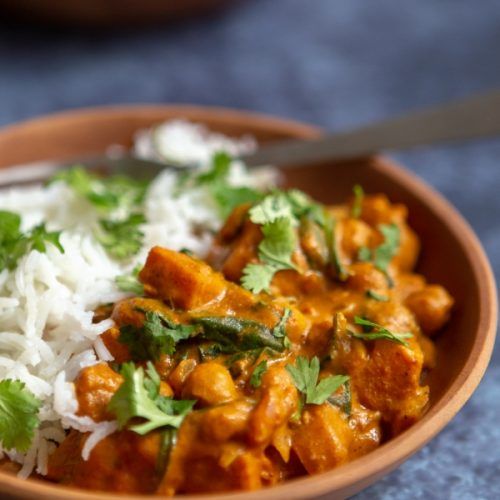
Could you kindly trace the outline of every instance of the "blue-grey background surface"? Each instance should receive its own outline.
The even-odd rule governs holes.
[[[67,108],[115,103],[174,102],[229,106],[251,109],[307,121],[333,129],[340,129],[500,85],[500,2],[496,0],[376,0],[245,0],[222,14],[178,25],[124,33],[59,32],[12,26],[9,20],[0,21],[0,125]],[[386,478],[357,496],[360,500],[376,498],[399,499],[500,499],[500,351],[497,347],[488,372],[476,393],[456,418],[432,443]],[[491,259],[498,279],[500,272],[500,139],[480,143],[400,154],[398,158],[447,196],[476,229]]]

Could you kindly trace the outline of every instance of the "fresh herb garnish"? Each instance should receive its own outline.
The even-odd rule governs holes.
[[[142,266],[138,266],[133,269],[132,274],[126,275],[116,276],[115,281],[116,284],[119,289],[124,292],[128,292],[138,296],[144,295],[144,287],[142,283],[138,279],[138,275]]]
[[[143,325],[140,328],[133,325],[125,325],[120,328],[120,332],[119,341],[128,346],[131,356],[134,361],[157,360],[163,354],[171,355],[175,353],[176,344],[182,340],[188,339],[196,330],[196,326],[178,324],[172,321],[163,315],[152,311],[146,311]]]
[[[301,356],[297,358],[295,366],[291,365],[287,365],[286,369],[291,375],[295,385],[300,392],[304,395],[306,404],[312,404],[321,405],[336,391],[349,380],[349,376],[343,375],[331,375],[322,379],[318,382],[320,369],[320,365],[318,357],[314,356],[309,362],[307,358]]]
[[[267,371],[267,360],[263,360],[255,367],[250,378],[250,385],[254,388],[259,388],[262,382],[262,378],[263,374]]]
[[[395,333],[378,324],[361,317],[356,316],[354,320],[356,325],[361,325],[366,330],[364,333],[350,332],[353,337],[363,340],[372,340],[385,339],[408,347],[409,344],[404,340],[413,336],[414,335],[410,332]]]
[[[216,344],[218,353],[223,354],[234,354],[241,355],[247,352],[256,352],[266,347],[279,352],[284,349],[281,339],[275,338],[269,328],[262,324],[254,321],[230,317],[225,317],[211,316],[209,317],[203,317],[193,318],[193,323],[201,327],[201,332],[194,338],[210,341]]]
[[[366,291],[366,295],[367,297],[380,302],[387,302],[389,299],[389,297],[385,295],[380,294],[370,289]]]
[[[70,169],[61,171],[54,176],[50,182],[64,182],[77,194],[91,203],[98,212],[109,216],[99,221],[99,225],[95,232],[95,237],[113,258],[119,259],[125,259],[137,254],[142,245],[144,235],[138,227],[145,222],[145,217],[140,211],[149,183],[119,175],[106,177],[100,177],[80,166],[76,166]],[[121,218],[112,217],[118,212],[122,214]]]
[[[282,316],[277,324],[272,331],[272,335],[277,338],[282,340],[284,348],[288,349],[291,347],[291,343],[287,335],[286,330],[286,325],[292,313],[291,309],[285,308]]]
[[[255,293],[259,293],[263,291],[268,291],[271,282],[275,274],[278,270],[272,265],[257,263],[250,263],[244,268],[241,283],[243,287]]]
[[[181,178],[177,188],[178,193],[184,188],[188,186],[205,186],[209,191],[217,205],[221,216],[224,218],[228,216],[236,206],[245,203],[254,203],[258,201],[263,197],[262,193],[257,190],[243,186],[235,186],[229,183],[229,177],[231,162],[231,156],[225,152],[221,151],[213,154],[211,167],[208,171],[192,174],[187,174]]]
[[[120,175],[105,177],[100,177],[81,166],[74,166],[73,168],[61,171],[52,177],[50,183],[58,181],[66,183],[72,190],[80,196],[86,199],[98,210],[102,212],[110,212],[120,208],[130,209],[138,205],[142,204],[148,187],[148,182],[138,181],[129,177]]]
[[[133,213],[123,220],[116,220],[105,219],[99,221],[100,226],[96,234],[96,238],[112,257],[120,260],[128,258],[138,253],[141,248],[143,242],[144,234],[139,228],[140,225],[146,222],[145,217],[139,213]]]
[[[44,223],[40,224],[23,234],[21,231],[21,217],[17,214],[12,212],[0,210],[0,271],[7,269],[11,270],[15,269],[20,258],[31,251],[36,250],[42,253],[46,253],[47,244],[54,245],[61,253],[65,253],[60,241],[60,236],[61,232],[56,231],[52,232],[47,231]]]
[[[289,199],[297,199],[296,192],[291,198],[282,192],[275,192],[265,197],[261,202],[250,209],[249,214],[251,221],[262,226],[263,239],[259,245],[259,257],[260,263],[247,265],[243,271],[242,285],[254,293],[259,293],[263,291],[269,291],[270,284],[275,273],[279,271],[288,269],[297,270],[291,259],[297,244],[295,228],[298,224],[298,219],[294,211],[294,203]]]
[[[359,218],[362,213],[362,205],[364,197],[364,191],[361,185],[357,184],[353,187],[354,198],[353,205],[352,204],[351,214],[353,218]]]
[[[10,450],[15,449],[19,452],[24,453],[30,448],[35,429],[40,425],[38,414],[41,403],[25,386],[23,382],[17,380],[5,379],[0,382],[0,443],[5,450]]]
[[[373,262],[373,263],[377,269],[386,274],[391,284],[393,284],[388,274],[388,267],[392,259],[398,252],[400,244],[400,230],[398,226],[394,224],[381,224],[378,228],[384,237],[383,243],[373,250],[367,247],[360,247],[358,254],[358,260],[365,262]]]
[[[130,430],[142,435],[156,429],[166,427],[179,428],[184,418],[193,408],[195,401],[187,400],[177,400],[159,395],[159,376],[145,378],[143,367],[137,367],[131,362],[122,364],[121,373],[123,382],[108,404],[108,410],[116,416],[120,428],[127,426]],[[135,421],[136,417],[144,419],[143,423],[130,425],[131,420]],[[148,369],[150,375],[153,368],[149,364]]]

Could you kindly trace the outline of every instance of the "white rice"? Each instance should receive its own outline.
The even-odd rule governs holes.
[[[88,417],[76,416],[78,407],[72,382],[83,367],[113,359],[99,336],[113,324],[109,319],[93,325],[93,311],[98,305],[118,300],[127,296],[115,286],[115,276],[129,273],[137,264],[143,263],[150,248],[159,245],[178,250],[184,247],[202,256],[206,252],[221,221],[216,207],[206,188],[195,188],[174,196],[178,174],[167,169],[154,180],[146,196],[144,210],[147,222],[140,228],[145,233],[144,244],[139,254],[125,263],[112,260],[91,234],[99,216],[90,203],[79,197],[63,183],[56,183],[46,187],[25,187],[0,191],[0,208],[21,214],[23,231],[45,220],[49,229],[62,231],[61,238],[64,254],[49,244],[45,254],[33,251],[21,258],[15,271],[0,271],[0,380],[8,378],[21,380],[42,403],[40,414],[41,425],[35,433],[31,448],[24,454],[0,448],[0,457],[4,454],[22,465],[19,476],[26,477],[35,469],[40,474],[47,473],[47,457],[65,437],[64,429],[72,428],[91,433],[83,449],[83,458],[87,460],[93,447],[102,439],[116,430],[116,422],[94,422]],[[179,163],[194,163],[205,169],[214,151],[223,150],[236,154],[252,150],[256,146],[250,138],[235,140],[208,131],[202,126],[180,121],[166,122],[154,130],[138,132],[135,147],[136,153],[143,157],[162,158]],[[276,174],[270,169],[248,172],[240,162],[231,165],[230,183],[266,189],[276,182]]]

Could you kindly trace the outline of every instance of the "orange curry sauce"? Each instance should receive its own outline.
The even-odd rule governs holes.
[[[234,490],[253,490],[276,484],[298,476],[328,471],[367,453],[417,421],[425,411],[430,389],[422,383],[422,374],[436,363],[431,337],[446,323],[454,300],[440,285],[427,284],[424,277],[413,272],[419,251],[419,240],[406,223],[407,211],[404,205],[390,203],[384,195],[365,196],[357,216],[353,216],[352,203],[327,208],[337,219],[334,244],[346,275],[341,278],[332,266],[312,224],[304,219],[297,229],[299,244],[292,258],[299,271],[287,270],[276,273],[269,293],[252,294],[239,285],[246,264],[258,261],[258,246],[263,237],[260,227],[249,220],[247,206],[237,207],[219,233],[206,262],[160,247],[153,248],[139,277],[145,288],[145,296],[127,299],[115,304],[110,313],[116,325],[102,336],[116,362],[99,364],[83,369],[75,382],[80,414],[90,416],[97,422],[116,418],[107,406],[123,381],[118,364],[132,360],[128,346],[120,341],[120,327],[131,325],[141,328],[147,311],[159,312],[178,323],[189,323],[201,317],[230,317],[255,321],[273,330],[288,307],[292,311],[286,323],[287,348],[280,351],[263,350],[256,355],[236,358],[227,353],[202,356],[198,343],[190,341],[178,344],[174,355],[162,355],[153,363],[161,379],[161,395],[197,401],[192,411],[184,418],[165,462],[158,466],[163,431],[157,429],[142,436],[125,427],[96,444],[87,462],[80,455],[87,436],[73,429],[50,458],[48,479],[56,482],[94,490],[167,495]],[[350,409],[326,400],[323,404],[301,404],[301,395],[286,365],[293,365],[299,356],[321,360],[320,378],[341,374],[350,376]],[[384,241],[380,226],[394,223],[399,229],[399,246],[385,273],[371,262],[359,260],[360,248],[377,249]],[[363,332],[354,318],[363,317],[394,332],[410,332],[406,345],[385,339],[363,340],[351,332]],[[254,370],[265,358],[268,364],[258,387],[249,383]],[[345,396],[346,386],[340,387],[335,396]]]

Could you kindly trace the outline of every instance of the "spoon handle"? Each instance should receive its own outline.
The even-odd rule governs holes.
[[[329,134],[315,140],[291,140],[265,146],[254,153],[242,158],[248,165],[265,165],[290,166],[367,156],[383,150],[402,150],[440,142],[459,141],[500,135],[500,89],[495,91],[404,115],[345,132]]]

